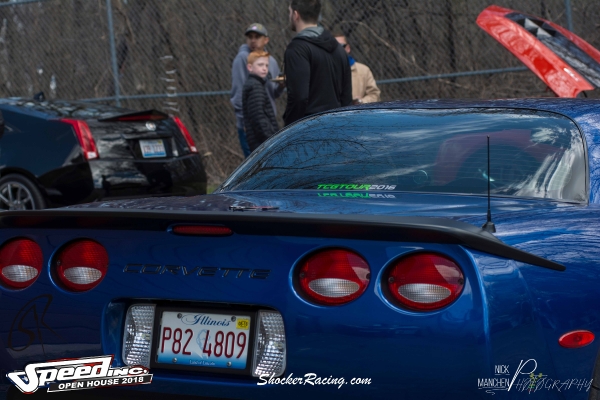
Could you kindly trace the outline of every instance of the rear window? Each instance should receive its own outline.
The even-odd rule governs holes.
[[[475,194],[487,194],[488,170],[488,156],[487,137],[490,144],[490,178],[492,194],[583,202],[586,198],[584,148],[580,132],[572,121],[557,114],[524,110],[497,110],[465,109],[459,110],[366,110],[342,112],[318,116],[301,122],[282,132],[266,143],[235,171],[221,187],[220,191],[237,190],[368,190]]]

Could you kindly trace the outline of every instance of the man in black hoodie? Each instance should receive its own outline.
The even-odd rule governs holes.
[[[305,116],[351,104],[352,100],[351,72],[347,56],[343,48],[331,34],[316,24],[321,10],[320,0],[292,0],[289,8],[290,28],[298,33],[292,40],[286,49],[284,59],[287,91],[288,97],[286,110],[283,117],[286,126]]]

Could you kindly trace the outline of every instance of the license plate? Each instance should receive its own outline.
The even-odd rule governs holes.
[[[162,157],[166,157],[166,152],[163,140],[161,139],[154,140],[141,140],[139,141],[143,157],[145,158]]]
[[[251,340],[252,316],[234,313],[228,314],[182,311],[163,311],[159,326],[158,341],[156,345],[156,363],[173,367],[197,367],[202,369],[247,370],[248,357]]]

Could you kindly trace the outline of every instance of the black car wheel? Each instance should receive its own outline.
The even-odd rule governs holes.
[[[41,193],[37,187],[29,180],[21,175],[14,174],[10,174],[0,179],[0,210],[30,210],[41,209],[45,207],[45,203]]]

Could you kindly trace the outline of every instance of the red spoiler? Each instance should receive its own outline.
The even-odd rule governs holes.
[[[592,90],[600,86],[600,52],[581,38],[564,28],[544,19],[524,14],[520,12],[493,5],[481,12],[477,19],[477,24],[510,51],[554,91],[558,97],[576,97],[581,91]]]

